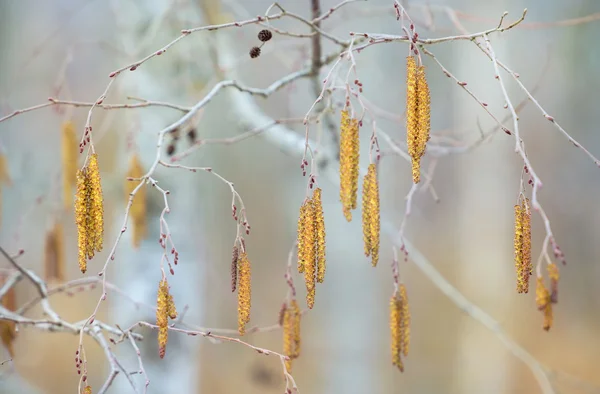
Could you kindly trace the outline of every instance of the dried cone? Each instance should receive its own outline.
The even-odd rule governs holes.
[[[146,188],[144,184],[135,194],[130,210],[130,217],[133,223],[133,235],[132,240],[134,248],[139,248],[141,241],[147,236],[147,227],[146,214],[147,210],[146,199]],[[142,178],[144,174],[138,154],[133,154],[130,160],[129,167],[127,174],[127,178],[133,178],[137,179]],[[129,199],[131,194],[134,190],[139,185],[139,181],[126,181],[125,187],[126,193],[126,202]]]
[[[238,330],[240,335],[245,335],[245,326],[250,321],[251,299],[251,266],[248,258],[246,252],[242,252],[239,256],[238,263]]]
[[[529,287],[529,278],[532,272],[531,251],[531,215],[528,199],[522,199],[520,204],[514,206],[515,218],[515,233],[514,240],[515,266],[517,277],[517,293],[528,293]]]
[[[359,124],[357,119],[350,118],[347,110],[343,110],[341,116],[340,155],[340,199],[342,203],[343,212],[348,222],[352,220],[352,215],[351,210],[356,209],[357,203],[358,180],[359,170]]]
[[[16,337],[16,326],[14,322],[4,320],[0,320],[0,338],[10,357],[13,358],[14,354],[13,344]],[[3,307],[10,311],[16,311],[16,295],[14,286],[12,286],[0,301]],[[0,289],[4,284],[8,278],[8,274],[0,274]]]
[[[379,188],[375,164],[370,164],[367,173],[364,178],[363,183],[363,218],[363,233],[365,256],[372,256],[372,265],[377,266],[379,255],[380,233],[380,213]]]
[[[45,240],[44,267],[45,272],[44,275],[47,282],[54,281],[60,283],[64,282],[65,278],[65,261],[64,238],[63,226],[60,222],[56,222],[53,228],[47,232]]]
[[[77,164],[78,152],[78,145],[74,122],[70,121],[67,121],[62,124],[61,131],[61,151],[62,167],[63,189],[63,195],[64,203],[66,208],[72,206],[73,200],[73,189],[76,185]]]
[[[322,205],[322,192],[320,188],[316,188],[313,194],[313,204],[316,239],[316,255],[317,277],[317,282],[322,283],[323,284],[326,270],[326,263],[325,228],[324,217]]]
[[[553,323],[553,315],[551,298],[550,294],[548,290],[545,286],[542,277],[538,277],[536,287],[536,303],[538,310],[542,311],[544,316],[543,327],[544,330],[548,331],[551,327]]]

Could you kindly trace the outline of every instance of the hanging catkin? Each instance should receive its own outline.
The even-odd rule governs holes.
[[[348,221],[352,221],[352,215],[351,210],[356,209],[357,203],[358,180],[359,172],[359,124],[357,119],[351,118],[347,110],[343,110],[341,114],[341,122],[340,127],[341,131],[340,140],[340,198],[342,205],[344,215]]]
[[[61,131],[61,153],[63,188],[63,194],[64,206],[67,208],[72,206],[73,200],[73,189],[76,185],[77,164],[78,150],[79,152],[74,122],[70,121],[66,121],[62,124]]]

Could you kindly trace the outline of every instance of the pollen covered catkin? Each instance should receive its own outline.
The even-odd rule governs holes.
[[[420,182],[420,161],[426,150],[426,144],[429,139],[430,131],[430,93],[425,74],[425,66],[417,66],[416,59],[412,56],[407,56],[407,75],[406,112],[407,120],[406,124],[407,132],[407,142],[408,152],[411,158],[412,168],[412,177],[415,184]]]
[[[87,269],[87,260],[92,259],[96,252],[102,251],[103,243],[103,231],[104,227],[103,214],[103,200],[100,175],[97,160],[97,154],[91,154],[87,166],[82,169],[77,171],[76,176],[75,215],[75,219],[78,231],[78,259],[81,272],[85,273]]]
[[[282,321],[283,331],[283,353],[291,359],[285,361],[286,369],[289,374],[291,372],[292,364],[292,360],[298,358],[300,354],[300,350],[301,342],[300,335],[301,313],[297,301],[293,298],[283,311],[283,317]]]
[[[240,335],[245,335],[245,326],[250,321],[251,299],[251,266],[246,252],[239,253],[238,264],[238,330]]]
[[[341,122],[340,127],[341,131],[340,140],[340,198],[342,205],[344,215],[347,221],[352,221],[352,216],[351,210],[356,209],[357,203],[358,182],[359,170],[359,124],[357,119],[351,118],[347,110],[343,110],[341,114]]]
[[[392,364],[397,367],[402,373],[404,370],[404,365],[402,360],[402,356],[407,357],[409,353],[410,339],[410,313],[406,288],[404,284],[400,284],[397,291],[392,297],[390,301],[390,319],[391,341]]]
[[[515,265],[517,280],[517,293],[528,293],[529,289],[529,279],[532,272],[531,251],[531,213],[528,199],[522,198],[520,204],[514,205],[515,221],[514,248],[515,258]]]
[[[156,324],[159,330],[158,338],[159,354],[160,358],[164,358],[166,350],[166,346],[168,341],[168,323],[170,298],[169,293],[169,287],[166,279],[160,280],[157,298],[156,319]]]
[[[325,234],[325,227],[323,210],[322,205],[322,192],[320,188],[315,188],[313,195],[313,205],[315,226],[316,238],[316,254],[317,276],[317,283],[323,283],[326,270],[326,257]]]
[[[133,223],[133,233],[132,240],[134,248],[138,248],[140,245],[142,240],[146,237],[147,232],[146,211],[147,213],[146,200],[146,188],[145,185],[138,189],[134,197],[130,210],[130,217]],[[144,173],[138,154],[133,154],[130,159],[127,177],[137,179],[141,178],[144,174]],[[126,202],[130,197],[131,193],[138,187],[140,181],[126,181],[125,187],[126,195]]]
[[[314,305],[315,296],[316,274],[316,231],[314,209],[314,203],[312,199],[308,199],[304,204],[306,205],[306,209],[304,221],[303,243],[303,260],[302,264],[304,272],[305,282],[307,292],[306,299],[307,305],[311,310]]]
[[[72,206],[73,200],[73,189],[76,185],[78,146],[74,122],[70,121],[66,121],[62,124],[61,131],[61,153],[63,188],[63,196],[65,207],[69,207]]]
[[[380,233],[380,209],[379,186],[377,176],[377,168],[375,163],[369,165],[367,173],[363,180],[363,198],[362,202],[363,220],[363,234],[365,255],[372,257],[372,264],[374,267],[377,265],[379,257]]]
[[[548,290],[544,284],[542,277],[538,277],[536,287],[536,303],[538,310],[542,311],[544,317],[543,324],[543,329],[547,331],[552,327],[553,321],[553,312],[552,307],[551,296]]]

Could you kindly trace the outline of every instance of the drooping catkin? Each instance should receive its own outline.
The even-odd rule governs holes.
[[[390,310],[390,322],[391,342],[392,364],[397,367],[403,372],[403,364],[401,358],[402,341],[401,336],[401,310],[398,306],[398,299],[396,293],[391,297],[389,306]]]
[[[246,251],[239,254],[238,263],[238,330],[240,335],[245,335],[245,326],[250,321],[251,299],[251,266]]]
[[[237,287],[237,273],[238,267],[239,249],[237,245],[234,245],[233,250],[232,248],[231,270],[231,286],[232,292],[235,292]]]
[[[430,93],[425,73],[425,67],[421,65],[417,67],[416,59],[412,56],[407,56],[407,101],[406,105],[407,127],[407,142],[408,152],[411,157],[413,182],[416,184],[420,182],[420,161],[426,150],[426,144],[429,139],[430,131]]]
[[[102,251],[104,226],[103,215],[103,199],[100,176],[96,154],[92,154],[86,167],[77,171],[76,176],[77,185],[75,199],[75,219],[78,231],[78,257],[80,269],[84,274],[87,269],[87,260],[92,259],[96,252]]]
[[[326,270],[326,260],[325,229],[324,217],[322,205],[322,192],[320,188],[315,188],[313,195],[313,204],[316,239],[316,255],[317,277],[317,282],[323,283]]]
[[[308,199],[305,203],[305,214],[303,228],[304,232],[302,242],[304,251],[302,253],[303,260],[302,264],[304,272],[305,282],[307,293],[306,298],[308,309],[312,309],[314,305],[315,294],[316,272],[316,231],[314,209],[314,203],[312,199]]]
[[[14,356],[14,351],[13,344],[17,334],[16,329],[16,323],[6,320],[0,320],[0,338],[4,346],[12,359]],[[16,311],[16,294],[14,284],[2,298],[0,302],[3,307],[10,311]],[[0,276],[0,288],[3,286],[8,278],[8,274],[2,273]]]
[[[297,250],[298,262],[297,267],[299,273],[304,273],[304,264],[305,256],[304,258],[305,246],[304,240],[305,226],[305,221],[306,223],[308,213],[307,208],[307,204],[303,203],[300,208],[297,227]]]
[[[362,226],[363,232],[364,250],[365,256],[369,257],[371,254],[372,246],[370,226],[371,221],[370,212],[371,214],[370,203],[369,205],[371,193],[370,188],[371,185],[370,178],[373,174],[368,170],[363,180],[362,199]]]
[[[134,248],[138,248],[142,240],[146,237],[147,231],[146,214],[147,210],[146,201],[146,189],[145,184],[135,193],[129,213],[133,224],[133,233],[132,240]],[[133,154],[130,159],[129,166],[126,177],[138,179],[142,177],[144,173],[138,154]],[[127,202],[131,194],[139,184],[139,181],[126,181],[125,188]]]
[[[292,360],[299,357],[300,353],[301,339],[300,335],[301,315],[297,301],[293,298],[283,312],[283,320],[282,324],[283,328],[283,354],[290,358],[285,362],[287,373],[291,372],[292,364]]]
[[[61,127],[61,148],[63,191],[64,204],[66,208],[72,206],[73,196],[73,189],[76,185],[77,164],[78,152],[78,146],[75,126],[72,121],[65,121]]]
[[[536,291],[536,303],[538,310],[542,311],[544,316],[543,327],[544,330],[548,331],[551,327],[553,323],[553,315],[551,297],[549,292],[545,285],[541,276],[537,278]]]
[[[157,299],[156,318],[156,324],[159,330],[158,337],[159,354],[160,358],[164,358],[166,350],[166,346],[168,341],[168,322],[170,303],[171,300],[169,292],[169,286],[166,279],[162,279],[159,284]]]
[[[343,212],[348,222],[352,220],[352,215],[351,210],[356,209],[357,203],[358,182],[359,168],[359,124],[357,119],[351,118],[347,110],[343,110],[341,114],[341,122],[340,127],[341,131],[340,140],[340,199],[342,203]]]
[[[517,278],[517,293],[528,293],[529,287],[529,278],[532,272],[531,251],[531,215],[528,199],[522,199],[520,204],[514,205],[515,219],[514,252],[515,252],[515,266]]]
[[[92,394],[92,390],[91,386],[87,385],[89,386],[85,386],[85,388],[83,390],[83,394]]]
[[[44,264],[44,276],[47,281],[55,281],[59,283],[63,282],[65,279],[65,260],[64,237],[63,224],[57,221],[51,230],[47,232],[45,239]]]
[[[374,267],[377,265],[379,257],[380,233],[380,209],[379,186],[377,176],[376,164],[370,164],[367,172],[371,174],[368,180],[370,184],[368,188],[369,192],[368,204],[369,214],[369,224],[370,240],[372,264]]]
[[[400,334],[402,342],[401,346],[403,355],[408,356],[410,344],[410,318],[411,320],[409,305],[406,288],[404,284],[400,284],[399,287],[400,298],[399,299],[399,307],[401,311]]]
[[[558,303],[558,283],[560,276],[559,270],[557,265],[553,263],[547,265],[547,269],[550,280],[550,299],[552,303]]]

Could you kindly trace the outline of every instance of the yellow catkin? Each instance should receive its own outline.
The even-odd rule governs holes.
[[[146,195],[146,188],[144,184],[136,193],[130,210],[130,215],[133,225],[133,233],[132,240],[134,248],[138,248],[142,240],[146,237],[147,231],[146,214],[147,210]],[[127,173],[127,178],[140,178],[145,174],[141,164],[138,154],[133,154],[130,159],[129,166]],[[139,181],[126,181],[125,187],[126,195],[126,202],[130,197],[130,195],[139,184]]]
[[[313,201],[314,217],[316,237],[316,254],[317,276],[317,282],[323,283],[326,270],[326,260],[325,229],[324,217],[322,205],[322,192],[320,188],[316,188],[313,194]]]
[[[551,298],[550,294],[548,290],[545,286],[542,277],[538,277],[536,287],[536,304],[538,309],[543,312],[544,318],[543,329],[547,331],[551,328],[553,321],[553,314],[552,307]]]
[[[285,363],[287,372],[291,372],[292,366],[292,360],[298,358],[300,354],[301,339],[300,335],[301,317],[301,313],[297,302],[294,298],[283,311],[283,319],[282,323],[283,329],[283,354],[290,358]]]
[[[372,172],[368,171],[363,180],[362,201],[362,226],[363,232],[364,250],[365,256],[369,257],[371,254],[372,247],[370,226],[371,220],[370,215],[371,211],[369,206],[370,190],[371,183],[369,178],[372,176]]]
[[[316,242],[317,238],[314,213],[315,211],[313,199],[310,199],[305,202],[306,208],[306,212],[303,227],[304,231],[303,238],[303,250],[302,255],[303,259],[302,263],[303,267],[307,292],[306,299],[308,308],[312,309],[314,305],[315,294],[316,272]]]
[[[398,300],[396,294],[394,294],[391,299],[389,304],[390,312],[390,320],[391,342],[392,364],[397,367],[403,372],[403,364],[401,358],[401,350],[402,346],[401,335],[401,311],[398,307]]]
[[[408,152],[411,158],[412,168],[413,182],[417,184],[420,180],[420,167],[419,142],[419,125],[418,104],[417,81],[417,67],[415,58],[412,56],[407,56],[406,97],[406,114],[407,144]]]
[[[305,224],[307,212],[307,204],[303,203],[300,208],[300,210],[297,227],[297,238],[298,246],[297,244],[298,254],[298,264],[297,268],[299,273],[304,273],[304,259],[305,261],[304,254],[305,249],[304,238]]]
[[[156,324],[159,330],[158,338],[159,354],[160,358],[164,358],[166,350],[166,346],[168,341],[168,323],[170,298],[169,291],[169,286],[166,279],[162,279],[159,284],[157,299],[156,318]]]
[[[64,238],[64,233],[62,223],[56,222],[53,228],[46,234],[44,259],[45,279],[48,281],[55,281],[59,283],[63,282],[65,279],[65,261]]]
[[[517,277],[517,293],[528,293],[529,289],[529,278],[532,272],[531,251],[531,215],[528,199],[523,199],[520,204],[514,206],[515,218],[515,231],[514,242],[515,266]]]
[[[419,157],[421,157],[425,154],[427,141],[430,139],[430,92],[425,73],[425,67],[421,65],[417,68],[417,72],[416,76],[417,80],[417,87],[418,105],[417,109],[418,127],[418,131],[417,148]],[[417,181],[420,180],[420,174],[417,174]]]
[[[400,295],[399,304],[398,306],[400,310],[401,316],[400,328],[401,346],[402,352],[405,357],[408,356],[410,344],[410,321],[411,319],[409,305],[406,288],[404,284],[400,284],[399,289]]]
[[[16,337],[16,326],[14,322],[4,320],[0,320],[0,338],[4,346],[12,359],[14,356],[14,351],[13,344]],[[2,298],[0,301],[3,307],[10,311],[16,311],[16,295],[14,285],[8,291]],[[3,286],[8,276],[7,274],[0,274],[0,287]]]
[[[92,390],[91,386],[87,385],[89,386],[86,386],[83,390],[83,394],[92,394]]]
[[[524,293],[528,293],[529,289],[529,281],[532,271],[531,240],[531,212],[529,204],[529,199],[525,198],[522,202],[521,210],[522,212],[522,224],[523,242],[522,251],[523,291]]]
[[[345,218],[349,221],[353,220],[351,210],[356,209],[357,203],[358,180],[359,170],[359,124],[357,119],[352,119],[347,111],[343,109],[341,117],[340,154],[340,199],[342,203],[343,211]]]
[[[77,161],[78,155],[78,145],[75,124],[71,121],[66,121],[62,124],[61,131],[61,151],[63,190],[63,194],[64,204],[66,208],[72,206],[73,195],[72,193],[73,189],[76,185]]]
[[[87,183],[86,168],[82,170],[78,170],[76,174],[77,186],[75,198],[75,217],[78,233],[78,260],[80,269],[83,274],[87,271],[88,248],[88,199],[89,201]]]
[[[89,159],[88,168],[89,181],[91,190],[90,195],[90,214],[92,218],[92,224],[93,232],[91,239],[94,250],[98,252],[102,250],[103,246],[103,241],[104,223],[103,216],[104,212],[103,205],[103,199],[100,175],[97,158],[97,154],[91,154]]]
[[[238,330],[240,335],[245,335],[245,326],[250,321],[251,299],[251,266],[246,251],[239,254],[238,265]]]
[[[371,174],[369,180],[370,184],[369,189],[369,217],[370,221],[369,225],[370,235],[372,266],[376,267],[379,257],[380,233],[380,209],[379,186],[377,176],[376,164],[370,164],[368,170]]]
[[[550,298],[552,303],[558,303],[558,284],[560,277],[559,270],[557,265],[553,263],[547,265],[547,269],[550,280]]]

